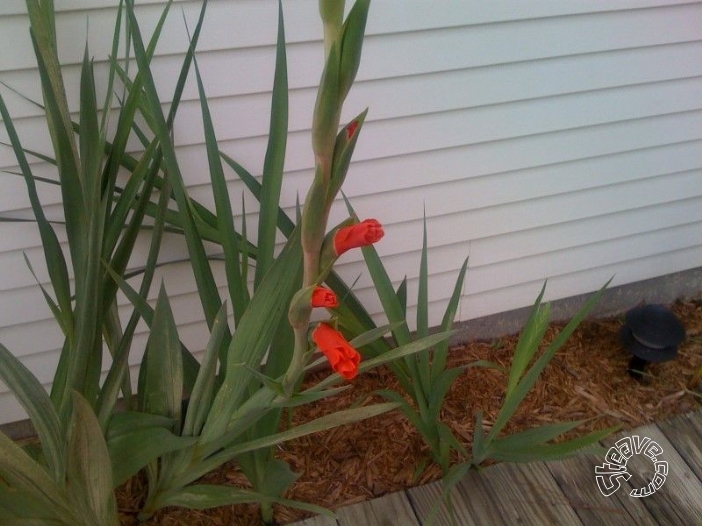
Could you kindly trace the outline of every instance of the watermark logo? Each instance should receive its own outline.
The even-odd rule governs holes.
[[[631,474],[627,471],[627,462],[633,455],[643,454],[652,461],[655,471],[653,478],[645,487],[634,489],[628,494],[632,497],[645,497],[651,495],[661,488],[667,478],[668,470],[668,462],[658,459],[663,452],[661,446],[650,438],[634,435],[619,440],[606,452],[604,464],[595,468],[597,485],[603,496],[608,497],[620,488],[622,480],[627,481],[631,478]]]

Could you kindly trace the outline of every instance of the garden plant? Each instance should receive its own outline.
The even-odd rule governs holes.
[[[78,120],[72,121],[58,51],[53,1],[27,0],[31,35],[42,85],[42,107],[53,148],[52,155],[24,149],[7,104],[0,96],[0,113],[17,160],[27,191],[43,248],[51,287],[39,286],[65,338],[50,395],[10,351],[0,344],[0,376],[23,405],[35,426],[40,447],[20,447],[0,432],[0,522],[12,524],[119,524],[113,489],[141,471],[149,487],[139,518],[146,520],[165,506],[204,508],[247,502],[260,504],[263,523],[273,523],[273,503],[329,514],[328,510],[284,498],[297,476],[273,451],[282,442],[399,408],[420,432],[446,479],[446,491],[467,471],[489,459],[517,461],[558,458],[594,444],[610,430],[558,444],[548,443],[580,422],[551,425],[505,437],[499,435],[558,348],[595,304],[597,294],[538,358],[549,315],[539,296],[516,350],[501,414],[486,434],[478,413],[472,454],[467,451],[440,418],[443,399],[465,367],[446,368],[449,342],[467,268],[464,261],[440,328],[430,331],[428,308],[428,252],[425,226],[420,265],[416,331],[413,335],[408,324],[406,280],[396,289],[373,245],[385,235],[378,219],[359,220],[347,200],[348,220],[328,226],[330,212],[338,198],[368,111],[342,124],[342,109],[359,67],[370,0],[356,0],[346,16],[344,0],[320,0],[319,8],[324,29],[324,67],[312,118],[314,177],[294,220],[280,206],[288,128],[288,86],[283,7],[280,3],[268,144],[260,180],[219,148],[195,52],[208,4],[204,0],[166,113],[149,66],[171,6],[168,2],[149,42],[144,40],[133,0],[118,2],[104,101],[98,108],[93,65],[87,46],[81,70]],[[182,235],[210,336],[200,361],[182,344],[165,285],[161,285],[155,305],[149,299],[165,231]],[[190,197],[172,134],[184,86],[192,68],[197,84],[214,206],[213,212]],[[388,363],[405,393],[382,391],[387,403],[359,405],[295,426],[285,425],[284,412],[340,393],[358,373]],[[389,323],[378,327],[351,288],[332,269],[339,256],[360,247]],[[256,235],[248,233],[244,208],[237,228],[225,170],[232,170],[260,203]],[[251,489],[197,483],[202,476],[233,459],[250,481]],[[132,341],[140,318],[146,322],[150,333],[135,383],[129,375]],[[47,219],[36,185],[59,186],[64,216],[60,222]],[[55,165],[57,179],[43,179],[33,174],[30,157]],[[326,361],[332,368],[316,385],[302,385],[308,371]],[[132,313],[124,325],[116,304],[119,291],[131,301]],[[138,263],[132,253],[140,235],[150,242],[146,261]],[[222,295],[215,281],[216,267],[224,265],[227,292]],[[126,153],[129,139],[141,142],[141,154]],[[314,309],[328,309],[328,318],[313,322]],[[205,242],[221,247],[221,254],[207,253]],[[282,250],[275,250],[279,231],[287,239]],[[59,241],[58,229],[65,230],[67,254]],[[120,393],[127,410],[115,410]],[[468,366],[497,367],[488,361]],[[104,365],[103,347],[110,352]]]

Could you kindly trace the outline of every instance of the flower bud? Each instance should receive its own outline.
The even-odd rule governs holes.
[[[360,355],[346,340],[340,332],[336,330],[330,325],[326,323],[320,323],[314,331],[312,337],[319,350],[326,356],[333,370],[337,372],[349,381],[358,375],[358,369],[361,359]]]
[[[335,293],[331,290],[324,287],[318,286],[314,288],[311,299],[311,306],[314,308],[336,308],[339,304],[338,299]]]
[[[381,224],[376,219],[367,219],[359,223],[351,226],[340,228],[336,233],[334,237],[334,247],[337,257],[351,249],[366,246],[374,243],[378,241],[385,235]]]

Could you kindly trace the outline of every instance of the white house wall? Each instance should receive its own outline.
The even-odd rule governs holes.
[[[614,274],[614,286],[702,266],[702,2],[679,0],[571,0],[566,2],[503,0],[373,0],[359,75],[346,103],[346,120],[370,107],[344,190],[361,217],[377,217],[386,226],[386,237],[377,246],[396,285],[407,275],[411,315],[415,308],[423,209],[428,219],[431,319],[438,323],[463,260],[469,256],[469,268],[460,306],[460,321],[529,305],[547,277],[549,300],[596,290]],[[278,6],[273,0],[211,0],[197,55],[222,149],[258,176],[265,154]],[[22,256],[30,258],[41,281],[47,283],[38,234],[32,224],[0,223],[0,339],[49,387],[62,339]],[[284,0],[290,89],[290,129],[282,204],[292,215],[297,194],[304,196],[313,171],[309,127],[323,57],[316,0]],[[78,111],[78,74],[87,35],[99,82],[105,75],[116,0],[57,0],[60,57],[64,61],[71,110]],[[23,0],[4,0],[0,6],[0,80],[27,96],[41,98]],[[175,128],[179,159],[194,198],[212,204],[195,83],[188,82]],[[152,64],[163,105],[169,104],[187,41],[181,11],[193,28],[201,3],[176,0]],[[192,349],[203,348],[206,332],[189,266],[177,263],[162,271],[184,342]],[[49,152],[48,136],[39,109],[1,87],[25,147]],[[379,322],[383,315],[359,253],[348,253],[336,268],[351,282],[358,277],[356,292]],[[26,217],[30,207],[22,180],[6,175],[0,179],[0,213]],[[164,4],[162,0],[137,1],[141,30],[149,35]],[[25,416],[5,387],[0,384],[0,423]],[[54,187],[42,187],[39,192],[51,217],[60,217],[60,194]],[[181,238],[167,235],[162,258],[173,262],[186,254]],[[0,145],[0,170],[17,171],[12,150]],[[248,229],[255,231],[257,217],[255,200],[247,195]],[[138,364],[147,334],[140,328],[131,365]],[[237,218],[243,185],[230,173]],[[35,174],[52,176],[52,166],[34,163]],[[136,250],[137,263],[145,257],[149,242],[143,239]],[[331,221],[344,219],[344,207],[338,202]],[[225,276],[216,276],[225,295]],[[129,313],[127,302],[121,298],[122,314]]]

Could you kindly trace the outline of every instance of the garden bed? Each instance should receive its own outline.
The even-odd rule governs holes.
[[[629,429],[696,409],[702,400],[689,391],[695,371],[702,367],[702,300],[681,300],[670,306],[686,327],[687,337],[676,360],[649,367],[644,381],[633,380],[626,373],[629,356],[620,344],[618,334],[623,321],[618,317],[585,321],[555,357],[506,429],[509,433],[552,422],[589,419],[571,436],[617,424]],[[287,496],[333,509],[439,479],[440,469],[428,461],[428,454],[420,436],[398,411],[373,419],[288,442],[278,449],[278,456],[287,461],[301,476]],[[506,383],[506,375],[493,369],[470,368],[456,381],[445,403],[442,417],[470,451],[476,410],[483,409],[485,426],[489,426],[499,410]],[[259,525],[256,506],[228,506],[205,511],[166,509],[144,524],[169,526],[242,525]],[[348,406],[361,398],[367,403],[378,401],[371,396],[374,391],[390,387],[400,390],[388,368],[379,368],[354,379],[351,389],[332,399],[296,411],[292,418],[296,424]],[[450,364],[456,365],[487,358],[508,368],[518,337],[507,336],[490,341],[477,341],[452,348]],[[142,481],[135,477],[118,490],[118,501],[123,525],[137,525],[135,514],[145,495]],[[245,480],[233,462],[204,477],[208,483],[244,485]],[[283,524],[304,518],[306,514],[287,508],[276,508],[276,519]],[[547,342],[556,334],[563,324],[553,324],[548,331]],[[427,468],[416,477],[417,466],[425,463]]]

